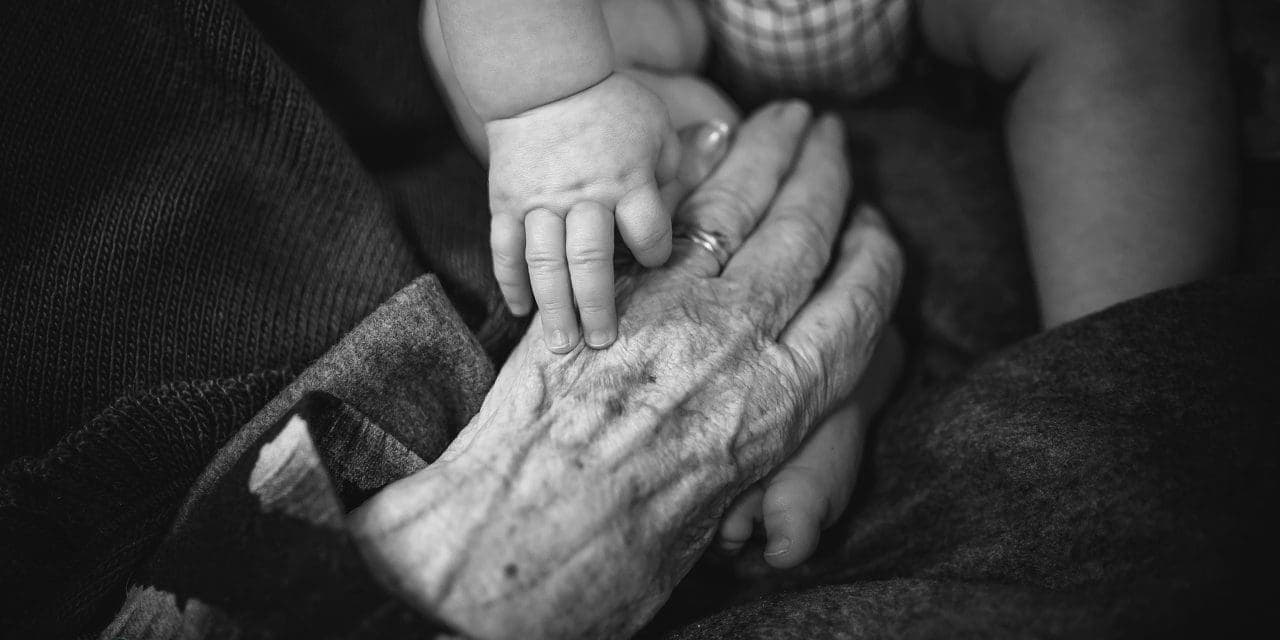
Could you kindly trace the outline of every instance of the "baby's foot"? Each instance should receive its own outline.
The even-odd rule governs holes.
[[[765,562],[778,569],[792,568],[806,560],[816,549],[821,531],[841,516],[852,493],[870,420],[887,399],[901,369],[901,345],[894,331],[890,330],[879,345],[863,378],[848,401],[814,428],[798,450],[768,477],[740,496],[727,511],[719,531],[719,547],[726,552],[735,553],[749,540],[757,523],[763,523],[767,541],[764,552]]]

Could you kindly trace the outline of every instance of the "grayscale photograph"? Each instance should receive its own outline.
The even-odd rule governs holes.
[[[1234,638],[1275,627],[1280,592],[1280,328],[1280,0],[5,0],[0,3],[0,612],[0,640],[822,640]]]

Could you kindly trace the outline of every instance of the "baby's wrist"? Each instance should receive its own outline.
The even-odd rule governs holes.
[[[557,96],[542,102],[527,104],[522,110],[492,114],[481,114],[481,119],[485,125],[518,118],[528,116],[541,109],[558,104],[587,92],[603,84],[618,74],[615,70],[590,83],[570,90],[562,95]]]

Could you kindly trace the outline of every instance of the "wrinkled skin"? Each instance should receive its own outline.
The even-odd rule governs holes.
[[[902,257],[877,214],[864,210],[841,232],[849,188],[840,125],[826,117],[810,127],[808,112],[796,105],[768,106],[744,124],[738,142],[717,173],[688,198],[682,214],[723,237],[736,254],[720,277],[710,253],[682,242],[666,267],[625,277],[619,287],[620,337],[607,351],[578,348],[566,355],[549,353],[538,331],[529,332],[502,369],[480,412],[439,460],[419,473],[392,484],[352,515],[349,525],[372,568],[406,601],[466,633],[481,638],[623,637],[635,631],[657,610],[712,538],[729,501],[779,464],[804,438],[808,429],[853,388],[888,318],[900,281]]]

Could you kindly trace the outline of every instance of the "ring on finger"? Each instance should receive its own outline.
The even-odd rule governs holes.
[[[682,224],[673,231],[673,242],[687,242],[706,250],[714,257],[718,265],[717,275],[724,269],[731,257],[731,253],[721,235],[690,224]]]

